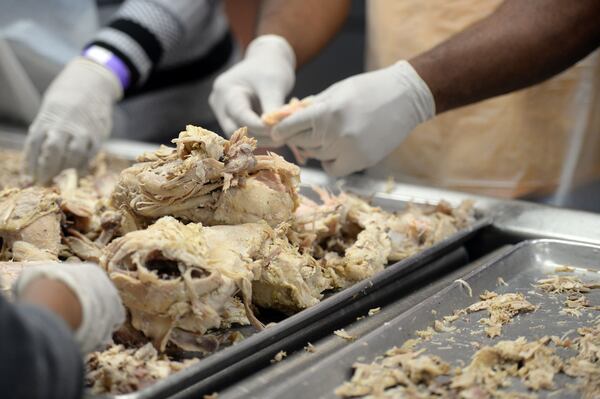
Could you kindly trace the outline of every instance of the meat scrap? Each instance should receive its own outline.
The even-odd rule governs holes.
[[[20,246],[21,251],[17,248],[19,260],[27,260],[23,258],[30,252],[35,255],[36,260],[40,259],[41,254],[45,254],[45,258],[51,260],[58,260],[58,254],[60,250],[61,236],[61,223],[62,215],[60,209],[60,198],[54,189],[39,187],[31,187],[22,190],[14,188],[0,192],[0,237],[1,241],[0,260],[9,260],[13,258],[14,245],[18,242],[27,243]]]
[[[513,341],[501,341],[492,347],[488,346],[479,349],[473,356],[471,362],[467,367],[453,369],[439,357],[422,354],[425,350],[414,351],[410,349],[394,348],[386,353],[384,358],[371,364],[354,363],[354,373],[350,381],[336,389],[336,394],[343,397],[363,397],[369,395],[373,397],[459,397],[463,398],[480,397],[528,397],[499,390],[510,385],[509,376],[521,379],[525,386],[535,391],[554,388],[553,377],[563,369],[563,362],[549,345],[552,341],[548,336],[531,342],[521,337]],[[451,378],[437,379],[441,376],[448,376]]]
[[[438,393],[443,389],[441,385],[436,384],[437,377],[449,374],[450,366],[439,358],[435,356],[424,355],[422,350],[416,352],[399,348],[394,348],[387,352],[383,360],[371,364],[357,363],[353,365],[354,373],[350,381],[337,388],[335,392],[338,396],[347,397],[362,397],[368,395],[374,397],[411,397],[420,398],[429,397]]]
[[[297,98],[292,98],[289,103],[274,111],[273,112],[265,113],[261,116],[262,121],[268,126],[272,126],[280,122],[284,119],[301,109],[308,107],[311,103],[314,97],[310,96],[300,100]]]
[[[578,386],[582,394],[582,398],[587,399],[596,398],[600,396],[600,323],[593,326],[578,329],[579,337],[575,340],[574,349],[578,351],[577,355],[567,360],[564,370],[565,374],[578,379]]]
[[[332,288],[331,282],[321,265],[310,254],[302,253],[287,239],[288,225],[282,224],[277,228],[269,231],[269,239],[265,241],[261,254],[258,258],[261,264],[258,275],[252,283],[253,294],[252,299],[254,303],[260,307],[274,309],[290,314],[315,305],[319,302],[325,290]]]
[[[547,278],[538,280],[535,286],[545,292],[553,294],[566,293],[586,293],[595,288],[600,288],[600,282],[583,283],[579,278],[572,276],[552,275]]]
[[[283,351],[279,351],[270,362],[272,363],[276,363],[281,362],[286,356],[287,358],[287,354],[286,352],[282,350]]]
[[[352,341],[356,340],[356,336],[354,336],[345,331],[345,329],[338,329],[340,330],[335,330],[334,333],[337,336],[343,339],[348,341]]]
[[[318,204],[305,197],[301,198],[301,205],[296,212],[294,223],[295,240],[307,251],[318,259],[323,259],[326,272],[331,279],[335,288],[343,288],[369,277],[384,268],[387,263],[391,248],[391,243],[384,224],[380,223],[385,217],[379,208],[372,207],[365,201],[355,196],[343,193],[338,196],[334,196],[325,191],[318,188],[312,188],[321,196],[322,204]]]
[[[535,311],[536,307],[526,300],[523,294],[519,293],[510,293],[499,295],[493,292],[487,291],[479,297],[483,300],[466,308],[467,313],[479,312],[484,309],[488,311],[489,317],[481,319],[480,322],[486,325],[485,331],[489,337],[500,336],[502,325],[509,323],[513,317],[520,313]]]
[[[134,348],[127,349],[121,345],[115,345],[102,352],[94,352],[88,355],[85,360],[87,372],[86,377],[86,384],[93,394],[122,394],[139,390],[178,371],[197,363],[198,359],[189,359],[182,362],[171,360],[165,355],[160,355],[152,345],[149,343],[138,349]]]
[[[553,379],[555,374],[561,370],[563,365],[562,361],[548,345],[551,341],[549,337],[544,337],[536,341],[528,342],[525,338],[521,337],[513,341],[500,341],[495,346],[482,348],[475,353],[470,364],[465,369],[460,371],[452,380],[451,387],[462,391],[469,390],[482,389],[486,392],[493,395],[498,388],[507,386],[509,382],[507,376],[520,377],[527,387],[534,390],[554,388]]]
[[[417,345],[429,339],[436,331],[428,326],[430,335],[416,333],[420,338],[407,340],[399,350],[395,348],[387,352],[384,357],[370,364],[357,363],[351,380],[337,389],[336,394],[345,397],[412,397],[418,398],[433,397],[456,398],[536,398],[536,391],[553,391],[548,397],[561,392],[556,390],[556,375],[564,374],[575,379],[565,384],[568,389],[580,393],[583,398],[592,399],[600,396],[600,324],[596,320],[592,326],[577,329],[578,337],[573,339],[555,336],[529,340],[523,337],[512,340],[502,340],[491,346],[475,343],[477,349],[468,365],[454,368],[447,367],[442,373],[431,373],[432,377],[414,385],[406,370],[406,364],[395,364],[391,359],[397,350],[404,354],[411,353],[417,359],[426,349],[415,351]],[[537,310],[521,294],[515,293],[501,295],[487,291],[480,296],[482,300],[465,309],[456,310],[452,315],[444,318],[444,323],[451,323],[466,313],[486,309],[491,314],[486,323],[493,327],[500,326],[521,310],[532,311]],[[553,279],[547,291],[551,293],[556,291],[571,292],[565,302],[566,309],[576,309],[589,306],[589,301],[580,291],[587,289],[584,285],[572,280],[558,282]],[[526,393],[511,391],[512,378],[517,378],[530,392]],[[559,357],[558,350],[564,348],[570,349],[564,358]]]
[[[112,191],[111,181],[116,182],[115,173],[107,167],[101,156],[94,164],[90,175],[82,177],[73,169],[65,170],[55,178],[52,187],[30,187],[24,188],[14,187],[0,192],[0,236],[3,242],[0,259],[20,261],[51,261],[71,259],[88,260],[96,260],[100,247],[105,245],[107,241],[100,243],[94,248],[90,248],[88,241],[94,241],[105,232],[100,216],[107,208],[107,191]],[[84,244],[90,250],[83,252],[89,256],[80,256]]]

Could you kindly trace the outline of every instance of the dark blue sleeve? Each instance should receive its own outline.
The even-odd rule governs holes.
[[[10,303],[0,295],[0,396],[14,398],[53,398],[59,399],[81,398],[83,391],[83,363],[81,355],[70,330],[64,321],[49,311],[38,306]]]

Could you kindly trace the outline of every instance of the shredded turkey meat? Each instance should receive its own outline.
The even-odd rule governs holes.
[[[469,313],[478,312],[484,310],[488,311],[489,316],[480,320],[481,323],[486,325],[485,331],[488,336],[492,338],[501,334],[502,325],[509,323],[513,317],[520,313],[530,312],[536,310],[535,306],[525,299],[524,295],[520,293],[510,293],[499,295],[497,293],[487,291],[480,296],[482,300],[468,307],[465,312]]]
[[[138,159],[138,163],[123,171],[119,182],[112,196],[113,205],[128,215],[134,228],[142,228],[162,216],[172,216],[185,222],[195,222],[207,225],[230,224],[265,221],[273,226],[290,219],[297,205],[297,186],[299,182],[299,168],[275,154],[257,156],[253,154],[257,140],[247,137],[245,128],[236,131],[228,142],[213,132],[189,125],[174,141],[176,148],[163,146],[155,152],[142,155]]]
[[[372,364],[356,363],[353,366],[355,370],[352,379],[336,389],[335,394],[344,397],[356,397],[361,396],[382,397],[387,394],[391,394],[397,397],[422,398],[430,397],[441,391],[441,385],[437,386],[435,381],[437,377],[447,375],[450,371],[450,366],[438,357],[426,355],[421,351],[415,352],[399,348],[393,348],[386,353],[385,358],[378,362]],[[387,389],[394,387],[393,392]]]
[[[280,122],[284,119],[301,109],[308,107],[311,103],[313,98],[310,96],[301,100],[297,98],[292,98],[289,103],[272,112],[266,113],[261,116],[262,121],[268,126],[272,126]]]
[[[121,345],[115,345],[104,351],[90,353],[86,358],[86,383],[90,388],[92,393],[99,395],[108,393],[121,394],[139,390],[184,368],[196,363],[198,359],[191,359],[180,362],[171,360],[165,355],[160,355],[152,345],[148,343],[140,348],[127,349]]]
[[[23,186],[25,182],[22,173],[22,167],[23,157],[21,152],[19,151],[8,149],[0,149],[0,158],[1,162],[0,171],[0,191],[9,188],[18,188]]]
[[[586,293],[595,288],[600,288],[600,282],[585,283],[575,276],[552,275],[547,278],[538,280],[536,286],[538,288],[545,292],[553,294],[566,293]]]
[[[552,397],[566,390],[571,394],[577,393],[582,397],[588,399],[600,397],[600,324],[596,318],[592,326],[577,328],[578,338],[566,338],[576,330],[569,330],[563,337],[551,336],[529,339],[522,337],[512,340],[502,340],[490,346],[475,342],[475,352],[466,366],[461,359],[459,367],[452,367],[440,358],[426,354],[427,348],[415,349],[437,335],[452,332],[447,326],[466,314],[487,309],[490,317],[479,320],[491,328],[499,327],[492,334],[486,329],[490,338],[500,334],[500,327],[519,313],[537,311],[538,307],[534,306],[520,293],[497,294],[486,290],[480,297],[480,301],[466,308],[457,310],[451,315],[437,321],[425,331],[415,333],[417,337],[406,341],[401,348],[394,348],[372,363],[355,363],[353,377],[335,390],[336,395],[344,397],[381,398],[428,398],[432,397],[473,399],[494,398],[525,398]],[[566,293],[565,307],[571,309],[590,307],[590,300],[585,296],[597,283],[582,283],[579,278],[553,276],[539,281],[537,287],[548,294]],[[561,382],[557,391],[558,375],[571,377],[571,382]],[[417,371],[426,371],[419,380],[414,377],[415,366]],[[446,336],[446,342],[455,345],[454,337]],[[513,389],[521,389],[519,385],[526,388],[528,392],[518,392]],[[514,384],[515,379],[521,383]],[[405,361],[398,361],[399,357]]]
[[[18,261],[27,260],[27,254],[31,253],[33,258],[37,260],[41,257],[51,260],[57,260],[61,242],[61,222],[60,199],[57,193],[52,189],[37,187],[32,187],[22,190],[14,188],[0,192],[0,236],[2,243],[0,259],[5,260],[14,259]],[[16,251],[16,256],[12,253]]]
[[[312,103],[313,97],[310,96],[300,100],[296,98],[292,98],[289,103],[284,105],[278,109],[268,113],[264,113],[261,117],[262,121],[269,127],[272,127],[294,113],[302,109],[307,107]],[[306,162],[306,156],[294,145],[288,145],[293,154],[299,164],[304,165]]]
[[[243,263],[241,259],[210,259],[209,250],[202,225],[194,224],[185,225],[170,217],[164,217],[145,230],[131,232],[109,244],[102,259],[102,263],[121,295],[124,304],[130,312],[132,325],[151,339],[157,349],[164,350],[174,329],[180,329],[194,333],[203,334],[210,329],[230,326],[235,323],[248,324],[247,314],[243,304],[236,294],[241,291],[247,302],[250,298],[253,274],[252,265]],[[242,254],[251,257],[254,253]]]
[[[10,164],[0,173],[0,284],[5,294],[22,268],[37,262],[100,262],[119,291],[128,312],[128,322],[113,336],[116,345],[88,356],[88,382],[95,393],[124,393],[138,390],[190,364],[176,362],[167,357],[185,353],[200,357],[244,339],[239,329],[264,327],[255,315],[269,308],[286,316],[318,304],[327,290],[344,288],[375,275],[389,263],[406,258],[443,239],[474,221],[473,206],[468,202],[454,208],[443,202],[436,206],[410,206],[399,212],[387,212],[348,192],[335,195],[318,188],[318,203],[299,195],[300,169],[276,154],[254,155],[256,144],[243,127],[228,140],[200,127],[189,126],[173,141],[174,147],[161,146],[158,150],[140,155],[134,164],[100,155],[94,162],[88,175],[82,176],[71,168],[60,173],[49,187],[26,187],[28,182],[20,176],[21,153],[8,151],[2,159]],[[277,112],[262,117],[271,126],[309,104],[309,99],[295,100]]]
[[[579,328],[577,331],[580,337],[575,340],[574,348],[579,353],[567,361],[565,367],[565,373],[570,376],[578,379],[583,399],[590,399],[600,397],[600,324],[596,324],[592,327]]]
[[[474,221],[474,213],[472,202],[464,202],[454,209],[445,203],[432,207],[409,206],[401,212],[391,213],[371,205],[366,201],[356,196],[343,192],[336,196],[318,187],[312,188],[320,196],[320,204],[306,197],[301,197],[301,202],[295,214],[293,233],[294,239],[299,245],[318,259],[323,259],[327,274],[331,279],[334,287],[343,288],[370,277],[384,268],[388,263],[406,258],[450,236]]]

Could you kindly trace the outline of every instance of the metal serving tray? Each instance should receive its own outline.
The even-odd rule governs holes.
[[[324,319],[331,323],[358,315],[368,303],[348,309],[350,305],[355,304],[368,295],[379,291],[379,296],[387,292],[384,287],[445,255],[450,255],[447,262],[456,262],[456,258],[465,256],[463,252],[452,254],[469,238],[478,231],[491,224],[491,219],[486,215],[478,214],[475,223],[418,254],[399,262],[387,266],[385,270],[367,280],[358,283],[344,290],[331,294],[317,305],[289,317],[262,332],[254,332],[250,327],[243,330],[244,335],[249,335],[245,340],[231,347],[226,348],[203,359],[194,365],[146,388],[130,394],[104,397],[127,398],[165,398],[187,389],[195,395],[201,392],[201,387],[194,388],[198,383],[252,356],[252,367],[264,367],[278,350],[277,343],[306,327]],[[144,151],[152,150],[153,146],[124,141],[110,143],[105,148],[108,154],[126,160],[131,160]],[[372,203],[390,211],[398,211],[404,208],[409,202],[388,198],[382,193],[372,193]],[[23,135],[14,134],[0,134],[0,147],[17,149],[22,146]],[[308,185],[303,185],[300,192],[314,198]],[[417,204],[434,204],[438,201],[419,200],[411,202]],[[338,187],[330,186],[324,187],[333,192],[338,191]],[[429,270],[421,270],[420,274],[427,274]],[[433,274],[436,268],[429,268]]]
[[[533,305],[541,305],[537,311],[516,316],[509,324],[503,326],[501,337],[491,339],[486,336],[481,325],[477,322],[486,312],[473,313],[453,323],[458,329],[454,332],[437,333],[431,340],[418,344],[415,349],[426,348],[428,353],[439,356],[454,366],[461,367],[468,363],[476,350],[472,343],[476,342],[483,345],[493,345],[501,339],[515,339],[521,336],[531,339],[551,335],[575,337],[577,328],[592,325],[600,320],[599,312],[592,310],[583,310],[580,318],[558,314],[563,307],[565,295],[554,296],[540,293],[531,286],[538,280],[550,274],[575,275],[585,282],[600,281],[600,246],[596,246],[558,240],[533,240],[523,242],[503,252],[466,275],[463,279],[471,286],[473,295],[469,298],[468,291],[463,284],[455,282],[419,305],[404,313],[358,340],[270,390],[267,397],[288,398],[337,398],[333,390],[352,377],[352,364],[357,361],[370,362],[394,346],[401,346],[407,339],[414,338],[416,331],[425,329],[441,318],[478,301],[480,294],[487,290],[499,293],[522,292]],[[555,376],[555,384],[559,392],[538,391],[539,397],[579,397],[578,393],[564,389],[566,382],[574,382],[567,376],[560,374]],[[600,290],[594,290],[586,294],[592,305],[600,305]],[[576,269],[571,273],[556,273],[556,267],[566,265]],[[515,383],[512,388],[525,392],[525,388]],[[503,279],[509,286],[501,284],[499,278]]]

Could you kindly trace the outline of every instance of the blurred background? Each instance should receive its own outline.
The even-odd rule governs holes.
[[[81,52],[82,48],[109,19],[122,4],[123,0],[45,0],[41,3],[37,0],[0,0],[0,87],[0,124],[8,129],[25,133],[27,127],[36,115],[44,91],[66,62]],[[320,92],[335,82],[364,71],[365,41],[365,1],[353,0],[350,13],[340,33],[318,56],[298,70],[296,85],[290,96],[301,98]],[[225,0],[223,5],[240,53],[253,37],[255,21],[259,0]],[[560,206],[595,211],[600,211],[600,182],[590,182],[557,195],[533,195],[523,199]],[[136,130],[123,122],[125,114],[145,109],[145,103],[135,98],[124,100],[124,105],[115,111],[115,130],[113,137],[152,142],[167,143],[181,127],[166,123],[163,136],[144,136],[143,120],[135,122]],[[218,132],[219,128],[206,101],[209,90],[206,84],[197,90],[205,92],[197,102],[201,108],[186,117],[186,123],[197,124]],[[286,150],[281,151],[287,159],[292,159],[291,154]],[[319,167],[318,162],[311,162],[308,166]]]

